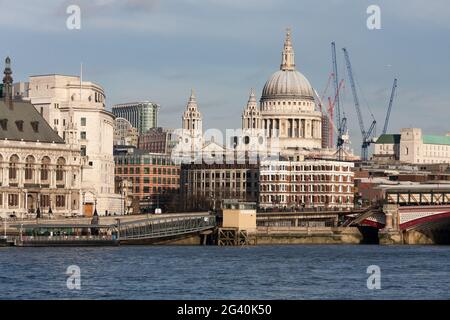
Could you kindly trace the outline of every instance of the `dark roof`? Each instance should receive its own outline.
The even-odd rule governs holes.
[[[4,100],[0,98],[0,139],[2,140],[6,139],[16,141],[37,141],[51,143],[66,143],[50,126],[30,102],[19,100],[13,100],[12,108],[6,104]]]
[[[376,140],[376,144],[399,144],[401,139],[401,135],[399,134],[383,134]]]

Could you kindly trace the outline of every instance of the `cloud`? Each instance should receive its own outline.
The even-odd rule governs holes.
[[[252,86],[259,94],[267,78],[278,69],[284,30],[287,26],[292,27],[298,69],[307,77],[318,92],[322,92],[331,69],[330,42],[335,40],[338,45],[340,78],[347,76],[340,48],[345,45],[349,50],[356,75],[367,98],[360,97],[362,104],[368,101],[378,122],[378,132],[382,129],[393,78],[399,76],[399,86],[390,124],[392,131],[407,126],[422,126],[425,132],[436,133],[448,131],[448,123],[444,115],[448,115],[450,96],[450,72],[450,47],[447,40],[450,27],[450,11],[447,0],[424,1],[420,0],[384,0],[374,1],[381,6],[382,31],[368,31],[366,27],[366,7],[374,2],[370,0],[332,0],[324,1],[302,0],[114,0],[0,0],[0,25],[8,36],[8,45],[0,55],[13,54],[16,79],[35,73],[64,72],[77,73],[80,60],[85,64],[86,78],[99,83],[105,88],[109,105],[129,100],[148,99],[161,103],[161,124],[178,127],[191,87],[196,88],[200,109],[204,116],[204,127],[232,128],[240,126],[242,110],[248,100],[248,91]],[[358,151],[360,135],[349,84],[346,83],[346,105],[354,148]],[[67,15],[65,10],[68,4],[79,4],[82,9],[82,32],[68,31],[65,26]],[[370,116],[363,105],[365,125],[369,125]]]

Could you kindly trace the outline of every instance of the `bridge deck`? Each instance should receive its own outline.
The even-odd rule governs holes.
[[[208,213],[204,213],[202,214],[198,214],[157,217],[153,216],[151,218],[121,223],[118,223],[117,227],[118,229],[120,240],[141,239],[148,239],[170,237],[202,231],[216,227],[216,217]]]

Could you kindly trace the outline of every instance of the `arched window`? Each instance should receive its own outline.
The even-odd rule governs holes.
[[[28,155],[26,159],[25,170],[25,180],[32,180],[33,178],[33,171],[35,162],[35,158],[31,155]]]
[[[19,160],[19,158],[17,155],[13,155],[10,157],[9,168],[9,179],[12,180],[16,180],[17,178],[17,168]]]
[[[59,181],[63,181],[64,179],[64,167],[66,162],[64,158],[60,157],[57,161],[56,174],[56,180]]]
[[[41,165],[41,181],[48,181],[49,177],[49,172],[50,158],[46,156],[42,158]]]

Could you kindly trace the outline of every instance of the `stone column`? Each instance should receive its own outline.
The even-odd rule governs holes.
[[[307,119],[309,120],[306,120],[306,130],[305,137],[307,138],[311,138],[312,134],[312,124],[311,120]]]
[[[386,224],[384,229],[380,230],[379,234],[379,238],[380,244],[403,244],[404,242],[402,234],[399,227],[399,223],[398,204],[385,204],[383,207],[383,211],[385,215],[386,220]]]
[[[66,196],[67,205],[66,206],[67,210],[70,216],[72,213],[72,203],[71,192],[69,191]]]
[[[50,167],[52,168],[49,168],[50,180],[50,188],[56,188],[56,172],[54,167]]]
[[[24,165],[22,164],[18,164],[16,168],[17,168],[17,174],[18,188],[23,187],[24,183]]]
[[[385,230],[389,231],[390,230],[398,231],[399,229],[398,209],[398,205],[394,204],[387,204],[383,206],[383,211],[385,215],[386,219]]]
[[[9,185],[9,170],[7,165],[3,165],[3,167],[1,169],[3,174],[2,175],[2,186],[6,186]]]

